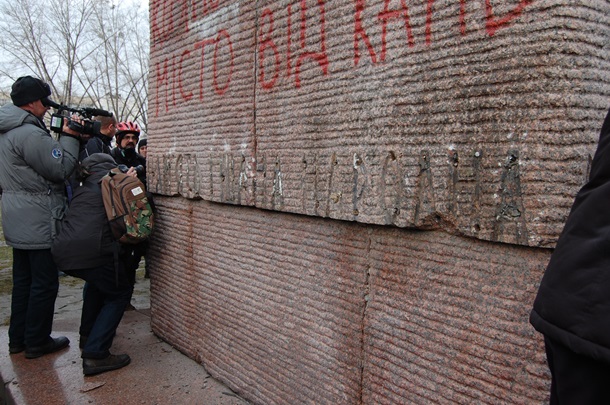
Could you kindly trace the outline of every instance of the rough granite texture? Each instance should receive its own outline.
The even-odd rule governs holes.
[[[158,231],[151,245],[151,321],[154,332],[205,367],[208,372],[248,400],[261,404],[326,403],[330,404],[461,403],[543,403],[547,396],[548,377],[541,340],[528,323],[530,305],[549,254],[548,250],[512,246],[449,235],[442,231],[421,231],[375,226],[177,198],[157,196],[159,210]]]
[[[536,288],[578,188],[584,184],[603,117],[610,106],[610,5],[609,1],[521,0],[476,2],[387,0],[197,1],[151,0],[151,48],[148,181],[159,203],[159,230],[153,242],[159,278],[152,282],[152,319],[155,330],[255,403],[461,403],[480,402],[543,403],[549,384],[541,341],[526,321]]]

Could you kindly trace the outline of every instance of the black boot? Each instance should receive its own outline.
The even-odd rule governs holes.
[[[25,344],[9,344],[9,354],[17,354],[23,352],[26,348]]]
[[[27,347],[25,350],[25,357],[28,359],[32,359],[40,357],[46,354],[49,354],[60,350],[65,348],[69,346],[69,339],[64,336],[60,336],[60,337],[52,339],[46,344],[42,346],[34,347]]]
[[[128,365],[131,360],[127,354],[115,355],[110,354],[109,356],[103,359],[95,359],[83,358],[83,373],[87,376],[101,373],[121,368]]]

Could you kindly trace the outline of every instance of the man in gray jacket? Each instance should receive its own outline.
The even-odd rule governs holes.
[[[51,136],[43,121],[44,116],[48,110],[48,96],[52,95],[49,85],[38,78],[26,76],[16,80],[12,87],[11,96],[13,104],[7,104],[0,108],[0,186],[3,190],[2,201],[2,224],[6,243],[13,248],[13,283],[9,337],[9,352],[13,354],[25,351],[26,358],[36,358],[63,349],[69,345],[69,340],[63,336],[55,339],[51,337],[55,301],[59,287],[58,272],[50,251],[51,243],[58,231],[58,225],[66,208],[66,202],[64,181],[73,171],[77,163],[81,135],[65,125],[58,141]]]

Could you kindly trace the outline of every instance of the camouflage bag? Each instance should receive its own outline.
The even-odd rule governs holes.
[[[112,170],[101,179],[101,191],[106,213],[113,235],[119,242],[127,244],[137,244],[146,240],[151,236],[154,226],[154,213],[144,185],[138,178],[130,176],[122,172],[118,168]]]

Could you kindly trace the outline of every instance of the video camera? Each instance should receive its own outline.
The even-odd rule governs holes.
[[[51,117],[50,126],[51,130],[57,133],[61,133],[63,128],[64,118],[67,118],[68,122],[68,127],[73,130],[82,134],[87,134],[93,136],[100,136],[101,122],[91,119],[95,116],[102,116],[111,117],[113,113],[102,109],[92,108],[74,108],[59,104],[47,98],[42,101],[45,106],[51,107],[57,110]],[[67,112],[78,114],[83,120],[83,124],[73,121],[70,117],[65,114]]]

